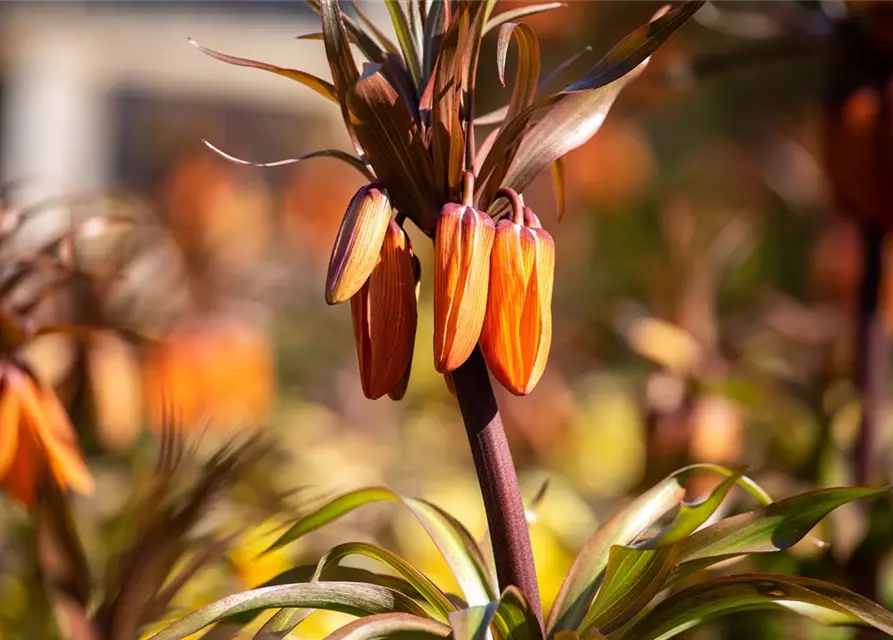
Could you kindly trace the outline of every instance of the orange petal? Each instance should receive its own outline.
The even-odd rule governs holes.
[[[381,251],[380,258],[367,282],[350,301],[363,391],[368,398],[375,399],[394,391],[408,372],[414,345],[417,320],[417,310],[412,255],[407,236],[395,221],[390,221]]]
[[[554,270],[554,244],[549,234],[540,228],[527,228],[504,219],[497,227],[490,267],[490,292],[481,340],[482,350],[490,370],[500,383],[515,395],[525,395],[533,389],[543,373],[551,344],[551,304]]]
[[[344,215],[332,252],[328,269],[325,297],[328,304],[336,304],[346,301],[359,291],[376,265],[391,215],[392,209],[387,194],[375,186],[370,184],[361,188],[351,201]]]
[[[20,402],[13,388],[9,388],[12,383],[5,374],[2,383],[3,387],[0,393],[0,479],[6,476],[13,462],[17,449],[20,425]]]
[[[68,417],[55,392],[50,388],[42,388],[39,392],[39,398],[44,411],[43,416],[49,430],[43,441],[50,469],[57,483],[64,488],[70,488],[79,493],[85,494],[94,491],[94,482],[92,476],[84,461],[78,445],[76,435]]]
[[[37,382],[24,374],[20,379],[19,396],[22,408],[21,418],[25,428],[21,431],[32,436],[35,447],[35,463],[40,466],[46,465],[56,483],[63,488],[71,488],[81,493],[89,493],[93,488],[93,479],[82,458],[78,448],[75,434],[67,415],[55,394],[51,389],[39,387]],[[40,473],[40,469],[35,467],[35,474]]]
[[[435,242],[434,325],[434,345],[435,367],[439,372],[454,371],[467,359],[478,342],[486,309],[490,255],[494,237],[494,225],[489,216],[468,206],[448,204],[443,209],[439,218]]]

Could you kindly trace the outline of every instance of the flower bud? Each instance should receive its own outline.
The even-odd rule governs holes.
[[[397,384],[392,390],[388,392],[388,397],[396,401],[402,400],[407,389],[410,376],[414,349],[414,343],[410,349],[410,353],[405,372],[401,377]],[[420,292],[421,264],[417,257],[413,253],[412,257],[413,275],[415,284],[414,291],[416,305],[418,302]]]
[[[443,208],[438,221],[435,243],[434,322],[434,347],[435,367],[440,373],[455,370],[469,357],[479,339],[486,309],[490,256],[494,235],[494,225],[490,217],[468,205],[448,204]]]
[[[389,221],[378,260],[366,282],[350,300],[362,387],[365,397],[376,399],[388,393],[399,395],[402,378],[408,375],[413,352],[417,320],[417,306],[412,252],[406,234],[395,221]]]
[[[539,227],[539,222],[534,213],[525,211],[524,220],[531,226],[526,226],[507,219],[501,220],[496,227],[495,237],[490,265],[490,288],[485,320],[481,336],[481,347],[489,368],[498,381],[515,395],[526,395],[534,388],[544,371],[551,343],[551,303],[554,273],[554,243],[549,233]]]
[[[325,297],[328,304],[339,304],[349,299],[360,290],[376,265],[388,225],[391,218],[392,210],[387,193],[374,184],[367,184],[354,195],[345,213],[335,241],[328,268]]]

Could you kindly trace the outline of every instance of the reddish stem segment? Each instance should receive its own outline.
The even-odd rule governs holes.
[[[485,363],[480,349],[476,348],[466,362],[451,374],[468,437],[483,497],[493,549],[499,587],[503,590],[510,585],[517,587],[523,594],[542,627],[543,619],[536,574],[525,513],[513,461]]]

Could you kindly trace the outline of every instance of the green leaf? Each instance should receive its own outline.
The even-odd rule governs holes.
[[[498,637],[507,640],[542,640],[542,632],[538,622],[529,605],[521,592],[515,586],[509,586],[503,593],[500,599],[493,618],[492,625]]]
[[[189,43],[207,55],[216,59],[232,65],[261,69],[296,81],[311,89],[320,95],[337,104],[338,99],[334,84],[308,73],[294,69],[280,67],[266,63],[221,53],[203,46],[194,40],[190,38]]]
[[[694,472],[703,471],[715,473],[728,477],[736,476],[738,485],[763,502],[772,500],[753,481],[722,466],[711,464],[695,464],[678,470],[637,498],[624,509],[602,524],[580,551],[564,581],[550,613],[547,630],[551,632],[576,629],[583,619],[599,587],[602,574],[608,563],[611,546],[630,544],[641,536],[663,516],[681,503],[685,493],[683,484]]]
[[[371,37],[349,17],[341,13],[341,20],[349,42],[358,46],[368,60],[375,62],[380,61],[384,53]],[[321,16],[323,11],[320,0],[305,0],[308,5],[314,11]]]
[[[326,640],[432,640],[449,637],[451,633],[451,627],[438,622],[400,613],[374,615],[349,623],[326,637]]]
[[[484,605],[476,606],[451,612],[449,616],[449,621],[453,632],[452,636],[454,640],[486,640],[488,636],[489,626],[495,614],[498,604],[497,602],[491,602]]]
[[[787,549],[803,539],[815,525],[833,510],[851,501],[877,496],[890,488],[833,488],[819,490],[784,499],[746,513],[726,518],[687,537],[680,544],[679,566],[674,573],[673,580],[723,560],[748,553],[771,552]]]
[[[204,607],[178,621],[151,637],[151,640],[180,640],[223,618],[236,614],[257,610],[295,607],[336,611],[360,617],[374,614],[400,612],[425,617],[425,612],[415,601],[396,591],[369,584],[341,582],[321,582],[317,583],[303,583],[260,588],[226,597]]]
[[[672,523],[663,530],[655,537],[645,542],[641,546],[648,548],[655,548],[675,543],[690,535],[703,525],[714,514],[728,494],[739,482],[744,474],[737,473],[728,477],[714,489],[712,493],[703,501],[693,504],[682,502]]]
[[[330,568],[336,567],[342,559],[351,555],[360,555],[374,559],[382,563],[408,582],[431,606],[441,621],[447,623],[449,612],[456,611],[455,607],[440,589],[415,567],[392,552],[368,543],[356,542],[338,545],[327,552],[319,562],[315,575],[313,580],[321,580]]]
[[[547,626],[548,635],[556,631],[575,629],[583,619],[600,584],[600,577],[608,563],[610,547],[630,543],[646,532],[658,519],[678,505],[685,495],[685,491],[677,476],[673,474],[636,499],[629,505],[601,525],[580,551],[566,577],[551,610]]]
[[[338,563],[344,558],[351,555],[362,555],[379,561],[403,578],[409,586],[430,604],[437,618],[445,624],[448,620],[448,614],[457,609],[434,584],[416,568],[392,552],[374,545],[359,542],[339,545],[331,549],[321,558],[311,579],[312,582],[320,581],[339,569]],[[283,609],[273,616],[264,626],[262,630],[267,633],[277,633],[283,638],[300,623],[309,612],[301,609]]]
[[[398,48],[383,31],[380,30],[377,26],[362,10],[356,0],[350,0],[350,4],[357,16],[360,20],[372,34],[379,44],[389,53],[394,54],[398,53]],[[373,58],[373,62],[378,61]]]
[[[423,38],[422,86],[427,87],[435,66],[435,62],[439,54],[442,40],[447,27],[445,19],[445,2],[437,1],[430,6],[424,27]]]
[[[384,0],[392,21],[399,45],[403,54],[403,58],[417,88],[421,81],[421,64],[419,52],[416,48],[408,17],[403,7],[398,0]]]
[[[553,10],[557,9],[566,8],[568,4],[564,2],[553,2],[524,6],[503,12],[489,20],[484,27],[483,33],[484,35],[508,22],[512,22],[521,18]]]
[[[609,633],[633,618],[661,591],[675,563],[679,551],[675,544],[654,549],[643,549],[620,546],[612,546],[603,582],[593,603],[580,628],[584,631],[590,628],[598,629],[602,633]]]
[[[358,153],[361,149],[353,129],[347,99],[348,90],[356,83],[359,76],[356,64],[351,51],[342,13],[337,0],[320,0],[319,5],[326,56],[330,68],[343,118],[348,133]]]
[[[841,587],[816,580],[793,576],[779,576],[767,574],[745,574],[706,581],[672,594],[644,616],[623,636],[623,640],[666,640],[686,630],[713,618],[730,613],[758,609],[786,609],[809,615],[813,619],[832,624],[846,624],[870,626],[893,635],[893,614],[874,603]]]
[[[371,65],[350,90],[347,97],[352,119],[352,126],[357,138],[380,180],[384,182],[397,209],[409,216],[425,232],[433,233],[438,210],[437,203],[432,200],[434,185],[433,167],[417,126],[410,112],[393,87],[380,72],[381,65]]]
[[[409,508],[436,545],[454,574],[468,603],[472,605],[486,604],[496,599],[494,581],[487,569],[479,548],[471,535],[457,520],[434,505],[422,500],[402,496],[381,486],[353,491],[336,498],[300,520],[290,528],[271,546],[270,551],[279,548],[341,517],[362,506],[383,501],[399,501]]]

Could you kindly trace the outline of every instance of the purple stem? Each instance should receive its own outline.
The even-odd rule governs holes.
[[[500,591],[512,584],[521,591],[543,628],[543,616],[525,511],[511,454],[485,362],[480,349],[476,348],[466,362],[451,374],[466,429],[481,489],[488,522]]]

